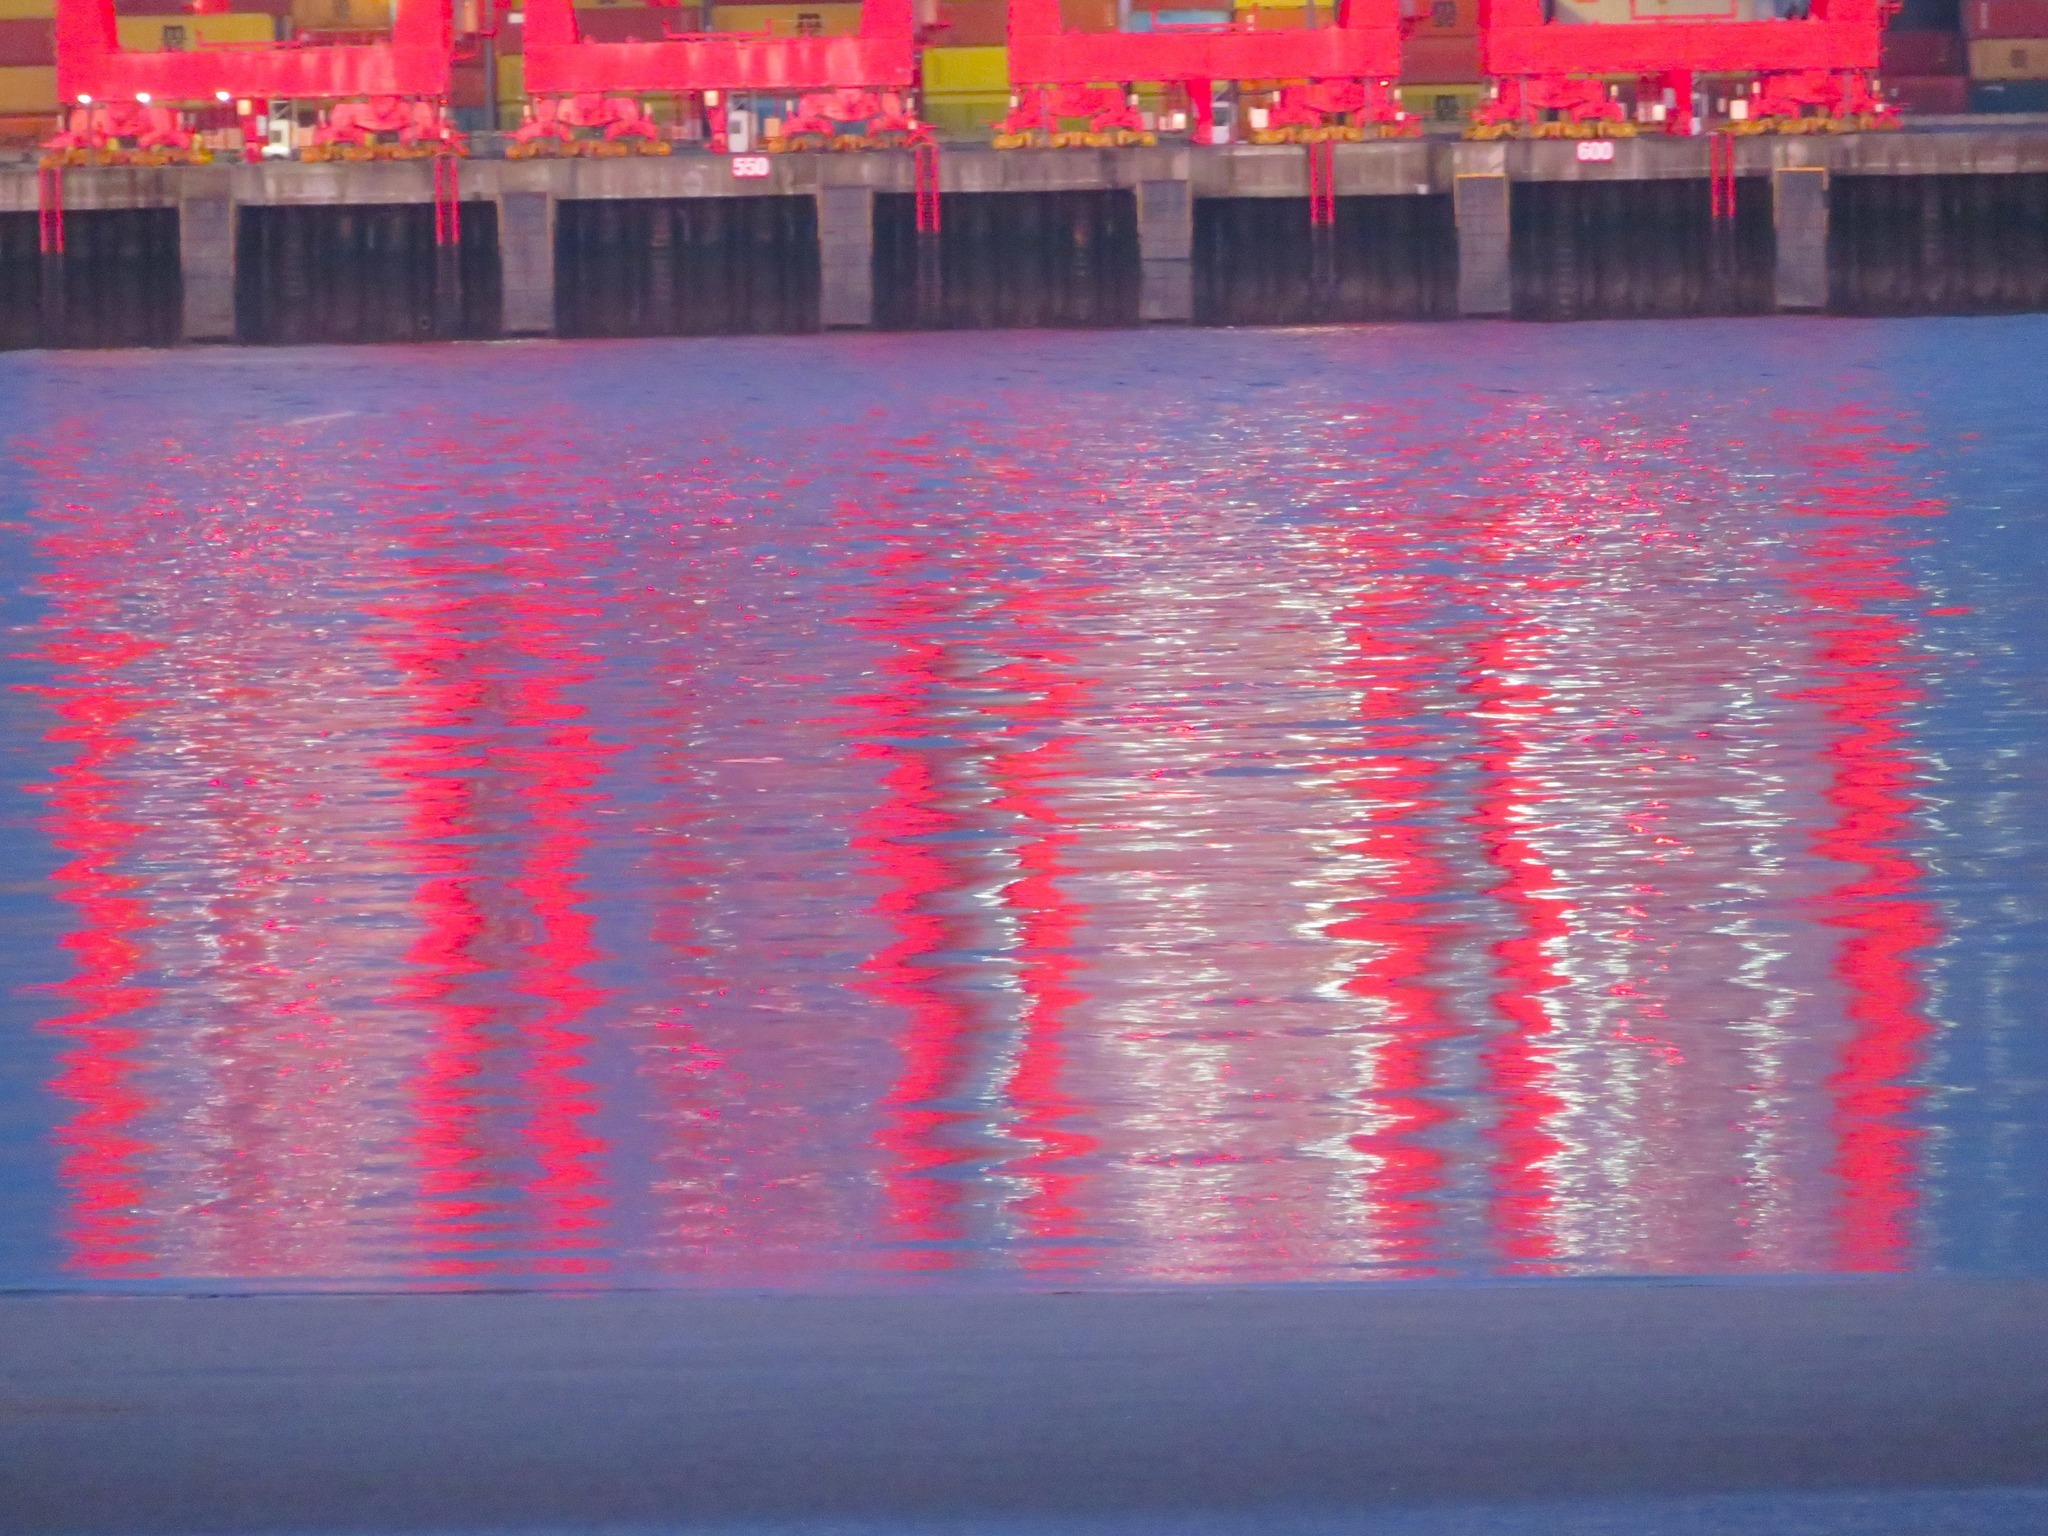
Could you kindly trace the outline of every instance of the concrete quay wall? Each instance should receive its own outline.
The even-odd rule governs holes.
[[[1566,247],[1572,239],[1628,243],[1665,208],[1678,207],[1711,177],[1708,140],[1645,137],[1612,141],[1612,159],[1582,159],[1580,141],[1397,141],[1336,145],[1333,170],[1338,201],[1442,198],[1453,235],[1448,249],[1411,260],[1455,267],[1456,314],[1571,313],[1584,296],[1549,302],[1559,272],[1582,287],[1587,252]],[[584,160],[467,159],[459,169],[462,201],[492,210],[500,334],[545,334],[558,330],[562,207],[569,204],[679,205],[719,199],[810,199],[817,284],[816,324],[860,328],[877,322],[877,275],[891,259],[878,245],[878,198],[904,203],[915,189],[912,156],[899,152],[765,156],[766,176],[736,177],[733,157],[700,153]],[[1135,242],[1137,322],[1239,318],[1208,267],[1251,264],[1275,245],[1253,204],[1308,198],[1308,157],[1299,146],[1161,147],[997,151],[981,146],[947,147],[939,166],[950,219],[977,199],[1127,197]],[[1730,236],[1743,248],[1713,257],[1724,269],[1768,264],[1768,308],[1817,311],[1834,306],[1830,262],[1837,180],[1896,178],[1911,194],[1861,198],[1858,217],[1954,222],[1955,189],[2048,184],[2048,124],[2019,123],[1833,136],[1755,136],[1734,140],[1735,179],[1746,187],[1743,217],[1768,235]],[[432,178],[425,162],[286,164],[71,170],[64,179],[68,213],[176,210],[184,340],[236,339],[241,209],[386,209],[431,204]],[[1321,248],[1304,256],[1303,303],[1320,304],[1358,274]],[[34,213],[39,192],[32,167],[0,168],[0,216]],[[1689,226],[1663,237],[1678,261],[1707,238]],[[1706,313],[1739,289],[1708,274]],[[1992,220],[2031,231],[2031,201]],[[1918,275],[1919,288],[1939,294],[1940,281]],[[2005,307],[2035,307],[2023,295]]]

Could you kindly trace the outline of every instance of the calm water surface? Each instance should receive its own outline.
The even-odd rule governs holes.
[[[2048,1270],[2048,319],[891,337],[38,356],[0,360],[6,624],[0,1060],[0,1284],[827,1284],[958,1279],[1117,1283],[1487,1275]]]

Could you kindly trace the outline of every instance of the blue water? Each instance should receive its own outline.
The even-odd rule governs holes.
[[[7,646],[0,1037],[0,1285],[1097,1283],[2047,1268],[2048,438],[2037,381],[2048,321],[2031,317],[892,337],[9,356],[0,360]]]

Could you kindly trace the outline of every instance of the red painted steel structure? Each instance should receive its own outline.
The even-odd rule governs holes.
[[[863,0],[859,35],[778,37],[739,33],[672,33],[662,42],[594,42],[581,39],[571,0],[527,0],[523,43],[527,92],[536,97],[618,93],[683,93],[709,90],[789,94],[853,88],[909,89],[916,80],[914,0]]]
[[[1666,131],[1689,132],[1693,127],[1692,89],[1697,76],[1737,76],[1759,82],[1747,123],[1754,129],[1801,119],[1817,125],[1857,117],[1885,120],[1893,115],[1873,89],[1883,27],[1895,5],[1888,0],[1814,0],[1806,18],[1758,20],[1662,19],[1612,23],[1545,22],[1543,0],[1479,0],[1483,69],[1495,82],[1496,98],[1480,119],[1504,131],[1536,126],[1547,117],[1591,127],[1625,122],[1625,114],[1610,101],[1606,81],[1618,76],[1655,81],[1678,98]]]
[[[1148,31],[1074,32],[1064,30],[1058,0],[1008,0],[1009,67],[1017,91],[1013,111],[997,128],[997,145],[1069,142],[1059,131],[1061,119],[1088,118],[1089,130],[1081,142],[1150,142],[1128,88],[1138,82],[1186,87],[1196,141],[1210,139],[1215,82],[1271,82],[1282,86],[1272,117],[1273,137],[1312,140],[1331,135],[1362,138],[1368,123],[1377,131],[1400,131],[1405,120],[1392,89],[1401,69],[1400,0],[1340,0],[1336,26],[1260,31],[1254,19],[1213,26],[1156,26]]]
[[[238,45],[170,51],[137,51],[119,45],[113,0],[55,0],[55,49],[59,99],[66,103],[146,102],[155,104],[212,102],[224,95],[236,99],[338,100],[369,97],[448,98],[453,42],[449,0],[398,0],[390,40],[351,46]]]
[[[1395,80],[1401,71],[1401,23],[1398,0],[1352,0],[1340,7],[1336,27],[1259,31],[1255,27],[1199,28],[1166,27],[1144,32],[1079,33],[1062,29],[1059,0],[1008,0],[1009,56],[1011,80],[1029,86],[1084,85],[1112,82],[1188,82],[1262,80]]]

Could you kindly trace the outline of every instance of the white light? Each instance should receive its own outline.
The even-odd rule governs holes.
[[[220,90],[215,93],[217,101],[224,104],[230,100],[230,93],[224,90]]]
[[[92,101],[92,97],[88,94],[80,94],[77,98],[78,104],[89,106]]]
[[[149,104],[151,97],[150,93],[146,92],[137,92],[136,99],[139,104]]]

